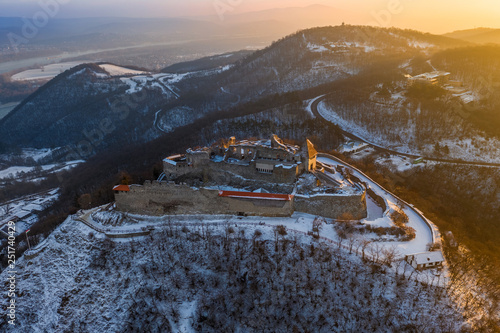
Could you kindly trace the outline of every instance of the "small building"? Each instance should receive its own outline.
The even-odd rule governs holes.
[[[10,226],[6,225],[0,228],[0,237],[8,238],[9,236],[9,227]]]
[[[431,252],[425,252],[407,255],[405,256],[405,260],[416,269],[420,270],[428,268],[437,268],[442,267],[444,260],[443,255],[441,251],[433,251]]]
[[[441,71],[435,71],[421,74],[416,76],[406,75],[409,85],[418,84],[442,85],[449,83],[449,77],[452,73]]]

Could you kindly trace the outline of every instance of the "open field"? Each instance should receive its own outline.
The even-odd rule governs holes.
[[[49,80],[53,78],[59,74],[71,68],[79,65],[86,62],[84,61],[75,61],[71,62],[65,62],[56,64],[46,65],[41,68],[28,70],[21,72],[12,76],[12,81],[22,81],[45,80]]]
[[[12,103],[0,104],[0,120],[3,118],[19,104],[19,102],[10,102]]]

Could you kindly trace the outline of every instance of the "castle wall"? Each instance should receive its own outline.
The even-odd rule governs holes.
[[[194,168],[191,166],[187,165],[187,163],[178,163],[174,165],[165,161],[163,161],[163,169],[168,179],[174,179],[182,175],[192,172]]]
[[[260,181],[280,183],[294,183],[299,172],[297,167],[286,168],[280,167],[274,167],[273,173],[264,173],[256,171],[256,162],[255,161],[247,165],[243,165],[231,164],[223,162],[217,163],[210,163],[209,167],[212,174],[220,173],[220,171],[225,171],[225,176],[227,176],[227,172],[233,173],[241,176],[248,179],[260,180]]]
[[[337,219],[346,213],[350,213],[354,219],[359,219],[367,217],[366,204],[366,193],[357,195],[347,196],[319,195],[309,197],[297,195],[294,198],[294,210],[314,215],[322,216],[328,218]]]
[[[293,212],[293,203],[290,201],[277,201],[223,197],[219,197],[218,190],[202,189],[192,188],[186,185],[182,185],[167,183],[160,183],[156,182],[146,182],[144,186],[130,186],[130,192],[122,192],[115,194],[116,206],[118,210],[132,213],[154,215],[204,214],[225,214],[236,215],[242,213],[249,215],[264,216],[290,216]]]
[[[152,215],[208,214],[224,214],[235,215],[242,214],[260,216],[291,216],[294,211],[298,211],[330,218],[338,218],[345,213],[351,213],[355,219],[366,218],[366,208],[365,193],[352,196],[343,196],[321,195],[309,197],[297,196],[291,201],[285,201],[250,199],[223,197],[219,197],[218,190],[192,188],[186,185],[181,185],[170,183],[160,183],[156,182],[146,182],[144,186],[135,185],[130,187],[130,192],[122,192],[115,194],[116,206],[118,210],[132,213]]]
[[[244,178],[259,181],[274,183],[287,183],[291,184],[295,182],[302,169],[298,166],[288,168],[286,167],[274,167],[274,171],[271,173],[258,172],[255,160],[248,165],[241,165],[224,162],[211,162],[203,166],[196,168],[191,167],[177,168],[176,167],[164,162],[164,171],[168,179],[173,179],[177,177],[168,177],[171,175],[179,176],[188,174],[202,179],[206,176],[218,181],[221,184],[226,184],[228,183],[227,179],[229,175],[238,175]]]

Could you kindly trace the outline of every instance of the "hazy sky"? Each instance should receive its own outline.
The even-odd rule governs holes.
[[[305,6],[315,4],[322,4],[350,12],[347,23],[403,27],[438,33],[442,33],[453,30],[480,27],[489,27],[500,28],[500,0],[494,0],[346,0],[197,0],[0,0],[0,16],[17,16],[32,17],[40,8],[40,3],[48,3],[56,1],[60,3],[60,9],[57,13],[57,17],[117,16],[140,17],[192,16],[201,15],[217,15],[216,7],[225,8],[226,14],[260,10],[280,7]]]

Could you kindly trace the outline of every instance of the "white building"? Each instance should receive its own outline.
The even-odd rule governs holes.
[[[405,256],[405,260],[416,269],[421,270],[421,269],[442,267],[444,260],[443,255],[441,251],[435,251],[431,252],[425,252],[407,255]]]
[[[416,83],[429,84],[434,85],[438,84],[440,85],[447,84],[449,81],[449,77],[452,73],[441,71],[433,71],[435,72],[424,73],[416,76],[406,75],[409,85]]]

